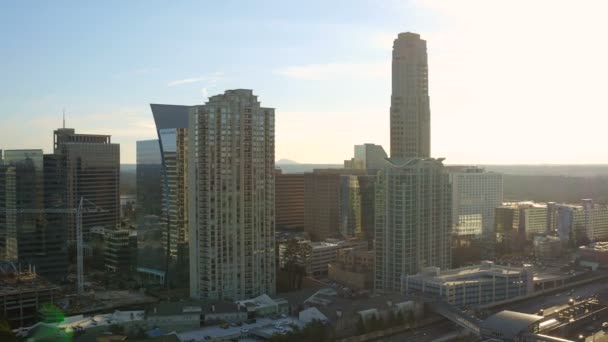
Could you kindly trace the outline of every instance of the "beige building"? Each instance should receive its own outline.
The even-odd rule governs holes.
[[[190,249],[190,294],[193,299],[224,299],[241,300],[265,294],[273,295],[275,291],[275,144],[274,109],[262,107],[251,89],[226,90],[223,94],[210,97],[206,105],[193,107],[190,114],[188,149],[188,160]]]
[[[443,166],[442,159],[418,158],[404,160],[390,158],[384,170],[379,172],[376,184],[375,239],[376,260],[375,275],[375,290],[383,293],[398,292],[401,288],[400,278],[404,275],[415,274],[427,267],[431,266],[450,269],[452,260],[451,245],[452,233],[451,188],[448,175]]]
[[[395,158],[430,157],[430,108],[428,90],[428,70],[426,41],[421,39],[419,34],[407,32],[398,34],[398,38],[394,40],[392,56],[392,88],[390,118],[390,157]]]

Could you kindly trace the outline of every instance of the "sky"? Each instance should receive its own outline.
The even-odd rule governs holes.
[[[389,150],[390,67],[392,42],[399,32],[419,32],[428,45],[433,157],[444,157],[449,164],[561,164],[608,163],[606,133],[608,106],[606,99],[608,72],[606,1],[514,0],[416,0],[200,1],[7,1],[0,2],[0,149],[39,148],[52,153],[52,130],[62,125],[62,110],[66,112],[66,124],[82,133],[112,134],[112,141],[121,144],[121,163],[135,163],[135,141],[157,138],[149,103],[203,104],[209,96],[234,88],[252,88],[263,106],[276,108],[276,159],[289,159],[304,163],[339,163],[352,157],[354,144],[377,143]]]

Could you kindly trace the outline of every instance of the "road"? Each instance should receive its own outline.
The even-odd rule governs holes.
[[[545,314],[549,314],[558,309],[565,307],[569,298],[579,296],[583,298],[589,297],[595,294],[599,294],[601,299],[608,299],[608,290],[605,281],[598,281],[593,283],[587,284],[574,289],[574,293],[570,296],[567,289],[556,294],[550,294],[540,297],[533,298],[525,302],[516,304],[507,308],[509,310],[535,314],[541,309],[545,309]]]

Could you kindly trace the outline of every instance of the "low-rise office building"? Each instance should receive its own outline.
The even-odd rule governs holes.
[[[436,267],[428,267],[421,273],[414,275],[404,275],[402,289],[405,294],[428,296],[438,298],[452,305],[462,306],[487,304],[526,295],[534,291],[533,272],[530,266],[519,268],[495,265],[492,261],[485,261],[478,265],[443,271]]]
[[[581,246],[578,250],[581,262],[592,263],[596,263],[600,267],[608,267],[608,242],[595,242],[597,243],[592,243],[586,246]]]
[[[356,250],[367,250],[368,245],[367,241],[355,239],[348,240],[332,239],[327,239],[323,241],[313,242],[306,240],[302,240],[297,242],[308,246],[306,253],[300,253],[297,257],[297,264],[304,267],[307,276],[320,277],[328,275],[328,265],[337,260],[339,250],[347,248],[352,248]],[[279,245],[279,265],[284,268],[287,263],[288,254],[287,249],[289,248],[287,243]]]
[[[553,236],[536,236],[533,242],[535,259],[543,261],[549,261],[560,257],[562,250],[562,243],[559,237]]]
[[[345,248],[338,251],[337,260],[328,265],[328,275],[329,279],[349,287],[354,290],[364,290],[373,288],[373,274],[375,259],[375,251],[359,250],[352,248]]]

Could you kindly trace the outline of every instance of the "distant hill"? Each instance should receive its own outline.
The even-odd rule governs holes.
[[[275,167],[282,170],[283,173],[299,173],[310,172],[316,169],[332,169],[341,168],[344,166],[341,164],[280,164],[276,163]]]
[[[290,164],[288,165],[299,164],[298,162],[292,160],[286,159],[281,159],[277,161],[276,160],[275,164],[280,164],[285,165]]]

